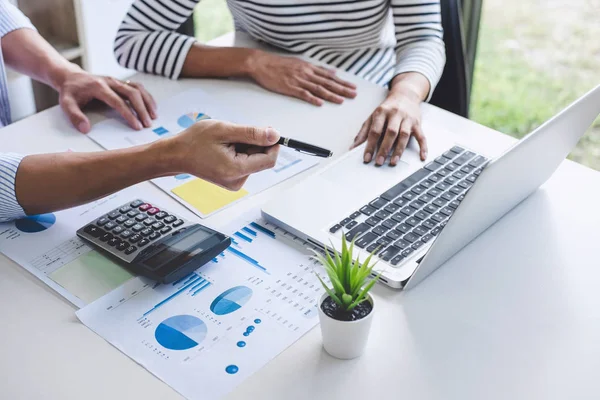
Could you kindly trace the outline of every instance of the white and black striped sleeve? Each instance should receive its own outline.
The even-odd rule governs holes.
[[[143,72],[151,73],[177,79],[181,72],[186,57],[196,38],[174,32],[192,15],[194,7],[200,0],[135,0],[127,13],[118,30],[114,43],[114,50],[116,58],[120,65]]]
[[[15,188],[15,183],[18,169],[21,162],[24,157],[20,155],[11,153],[0,153],[0,222],[5,222],[25,216],[25,213],[17,200]]]
[[[428,95],[427,102],[431,97],[432,93],[440,78],[443,71],[446,59],[441,20],[440,0],[392,0],[391,4],[395,30],[397,63],[395,67],[393,76],[408,72],[419,72],[429,80],[431,90]]]

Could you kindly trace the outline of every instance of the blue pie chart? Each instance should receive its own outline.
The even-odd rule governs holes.
[[[31,216],[16,220],[15,225],[18,230],[25,233],[36,233],[44,231],[52,226],[56,222],[56,218],[54,214],[49,213],[47,214],[43,214]]]
[[[249,288],[244,286],[237,286],[227,290],[215,298],[215,300],[211,303],[210,310],[217,315],[225,315],[233,312],[241,308],[249,301],[252,296],[253,291]]]
[[[210,119],[211,118],[207,115],[202,113],[196,112],[193,112],[185,114],[178,118],[177,122],[180,127],[184,128],[188,128],[194,124],[195,122],[206,119]]]
[[[155,338],[160,345],[171,350],[186,350],[195,347],[205,339],[207,332],[207,326],[202,320],[194,316],[188,315],[178,315],[169,318],[160,323],[155,330]]]

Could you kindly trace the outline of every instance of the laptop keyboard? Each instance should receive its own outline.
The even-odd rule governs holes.
[[[382,260],[396,266],[431,241],[438,235],[475,181],[488,160],[484,157],[461,147],[455,146],[375,199],[330,228],[331,234],[343,230],[347,240],[355,240],[355,245],[369,252],[373,252]]]

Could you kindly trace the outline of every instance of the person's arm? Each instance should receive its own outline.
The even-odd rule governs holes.
[[[207,119],[196,124],[174,137],[158,141],[151,144],[127,149],[92,153],[77,153],[71,152],[34,155],[23,157],[10,154],[0,154],[0,222],[24,216],[55,211],[79,205],[107,195],[137,183],[157,177],[186,173],[194,175],[231,190],[239,190],[250,174],[273,167],[280,147],[276,145],[280,135],[271,128],[263,129],[241,126]],[[236,144],[246,144],[243,152]]]
[[[353,146],[357,146],[367,141],[364,157],[366,163],[375,160],[375,165],[383,165],[387,156],[391,153],[390,165],[396,166],[412,135],[419,142],[421,159],[425,160],[427,156],[427,143],[421,128],[420,102],[430,99],[434,89],[441,76],[445,63],[445,49],[441,21],[440,0],[425,1],[421,3],[407,4],[405,0],[392,0],[391,5],[395,28],[397,64],[394,70],[394,76],[390,82],[390,90],[386,99],[365,122],[357,135]]]
[[[151,118],[156,118],[156,106],[153,99],[144,88],[136,84],[127,85],[113,78],[94,76],[84,71],[78,66],[66,60],[39,34],[24,15],[14,5],[2,0],[0,4],[0,42],[3,59],[6,64],[16,70],[54,88],[59,94],[59,102],[75,127],[82,132],[88,132],[90,128],[90,121],[80,109],[93,99],[101,100],[118,111],[133,128],[141,130],[143,124],[148,127],[151,125]]]
[[[239,48],[222,48],[202,45],[196,42],[194,38],[175,32],[192,14],[198,0],[135,0],[121,24],[115,38],[114,49],[117,61],[124,67],[177,79],[181,77],[246,77],[254,80],[263,87],[271,91],[298,98],[318,106],[322,105],[324,100],[342,104],[344,98],[352,98],[356,96],[355,85],[338,78],[333,70],[327,69],[296,58],[279,56],[255,49]]]

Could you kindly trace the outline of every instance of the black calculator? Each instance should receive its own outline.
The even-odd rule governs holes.
[[[218,255],[231,245],[231,239],[225,235],[202,225],[181,218],[172,213],[157,207],[141,199],[137,199],[120,207],[93,221],[77,231],[77,235],[91,245],[137,274],[148,277],[162,283],[169,283],[186,276]]]

